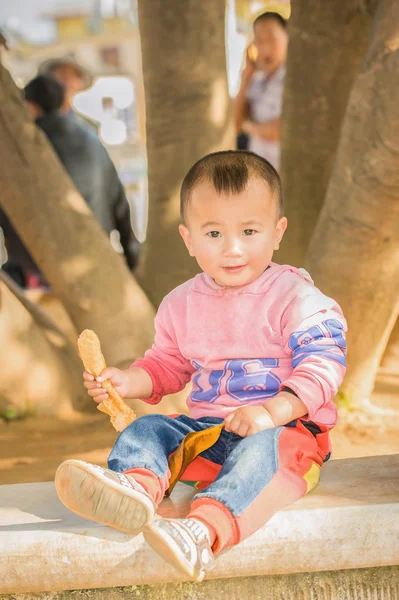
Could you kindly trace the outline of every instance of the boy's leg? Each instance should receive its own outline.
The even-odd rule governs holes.
[[[321,450],[316,437],[298,420],[295,427],[287,426],[265,430],[243,439],[232,434],[231,443],[227,458],[215,482],[203,491],[195,496],[188,518],[201,520],[209,528],[213,552],[217,553],[244,540],[261,527],[272,517],[274,513],[302,497],[317,484],[321,467],[326,456]]]
[[[195,580],[201,582],[204,576],[214,565],[213,553],[211,549],[211,541],[207,527],[201,521],[187,518],[179,519],[167,519],[158,516],[154,522],[144,529],[144,536],[149,545],[161,555],[168,562]],[[232,434],[228,433],[223,429],[217,442],[198,456],[206,460],[202,467],[207,479],[212,475],[216,478],[215,471],[219,472],[225,460],[227,446]],[[195,481],[199,475],[193,462],[183,475],[183,478],[190,468],[189,480],[193,476]],[[200,421],[208,421],[208,426],[219,424],[223,420],[206,418]]]
[[[293,427],[287,426],[266,430],[244,439],[230,433],[230,442],[227,446],[227,458],[215,482],[195,496],[190,512],[186,519],[157,519],[144,530],[145,539],[156,551],[177,568],[198,581],[202,580],[205,574],[213,565],[212,551],[216,553],[242,541],[258,529],[278,510],[300,498],[316,485],[325,454],[313,435],[298,421]]]
[[[139,531],[151,522],[155,513],[156,505],[162,500],[163,494],[168,485],[168,457],[179,445],[188,433],[209,427],[209,423],[183,416],[174,419],[163,415],[147,415],[136,420],[120,434],[109,458],[109,469],[105,470],[98,466],[75,460],[64,461],[58,469],[55,480],[57,492],[62,502],[71,510],[84,517],[116,528],[131,533]]]
[[[168,466],[168,460],[170,456],[178,447],[186,436],[192,432],[198,432],[221,422],[222,419],[208,417],[196,420],[184,415],[173,418],[162,415],[147,415],[132,423],[119,437],[108,459],[108,465],[111,470],[125,473],[133,476],[152,497],[156,505],[161,502],[168,487],[170,474]]]

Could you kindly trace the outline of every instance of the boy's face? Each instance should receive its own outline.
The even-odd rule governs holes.
[[[269,74],[274,73],[286,61],[287,53],[288,38],[287,31],[274,19],[259,21],[254,28],[254,41],[258,54],[256,62],[260,69]]]
[[[243,286],[257,279],[266,269],[272,258],[274,250],[277,250],[287,225],[286,218],[278,219],[278,211],[277,204],[266,182],[252,177],[243,193],[232,195],[218,194],[210,182],[202,182],[193,188],[186,214],[186,225],[180,225],[179,230],[191,256],[195,257],[200,267],[220,285],[224,287]]]

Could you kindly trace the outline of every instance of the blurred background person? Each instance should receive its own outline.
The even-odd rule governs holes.
[[[119,231],[120,241],[129,270],[136,268],[140,251],[140,244],[135,236],[131,225],[129,204],[122,184],[107,151],[97,137],[78,121],[60,112],[65,102],[64,86],[57,79],[43,75],[38,75],[24,88],[24,97],[37,126],[44,132],[74,184],[91,209],[95,217],[108,235],[114,230]],[[3,268],[20,285],[30,288],[46,285],[42,275],[6,216],[0,208],[0,226],[3,230],[9,259]]]
[[[72,101],[74,96],[78,93],[88,88],[92,83],[92,76],[85,68],[72,58],[68,57],[62,58],[54,58],[46,60],[39,65],[39,75],[46,75],[55,78],[63,84],[64,88],[64,100],[60,109],[61,113],[67,115],[74,116]]]
[[[90,72],[75,60],[71,57],[64,57],[62,58],[53,58],[45,61],[39,65],[39,74],[46,75],[55,78],[63,84],[65,92],[63,104],[60,108],[60,112],[69,117],[77,120],[88,127],[94,133],[98,133],[97,125],[88,118],[81,115],[75,112],[72,102],[75,95],[91,86],[93,82],[93,78]]]
[[[283,91],[288,42],[288,36],[286,22],[278,13],[266,12],[256,18],[253,25],[254,37],[254,42],[248,49],[246,55],[246,63],[242,73],[240,89],[235,99],[233,109],[237,135],[248,134],[247,148],[271,162],[277,170],[280,165],[280,119],[282,108]]]

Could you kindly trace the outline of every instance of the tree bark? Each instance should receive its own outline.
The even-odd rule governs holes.
[[[390,335],[388,343],[385,349],[381,363],[381,368],[392,373],[399,373],[399,320],[397,320]]]
[[[77,410],[94,411],[95,407],[82,385],[82,367],[75,349],[47,316],[35,305],[25,298],[20,290],[4,273],[0,272],[0,337],[2,342],[0,348],[1,379],[0,384],[0,416],[6,417],[10,415],[18,417],[31,413],[42,415],[65,415],[71,412],[71,407]]]
[[[143,263],[139,269],[139,280],[151,301],[157,306],[165,295],[173,288],[198,272],[198,267],[194,259],[190,258],[178,233],[179,215],[179,193],[182,180],[193,163],[209,152],[235,147],[226,72],[225,37],[225,0],[202,2],[194,0],[138,0],[146,107],[146,120],[149,190],[149,222]]]
[[[353,87],[345,117],[335,165],[326,198],[309,250],[309,267],[317,285],[341,304],[349,323],[348,344],[348,371],[341,391],[353,406],[367,401],[373,388],[376,372],[389,335],[399,311],[397,284],[399,280],[399,181],[398,157],[399,151],[399,3],[395,0],[381,0],[374,19],[369,49]]]
[[[278,262],[303,266],[311,237],[323,204],[335,157],[342,122],[351,88],[361,62],[366,53],[370,30],[372,7],[360,0],[349,0],[345,2],[326,2],[322,0],[295,0],[292,4],[292,12],[289,22],[289,45],[282,122],[282,155],[281,174],[284,190],[285,212],[289,222],[289,228],[280,250],[275,256]]]
[[[44,136],[29,119],[20,97],[20,93],[6,69],[0,65],[0,182],[1,188],[0,203],[53,289],[64,305],[78,331],[88,328],[95,330],[101,340],[105,356],[110,365],[125,365],[135,357],[140,355],[151,344],[153,335],[153,309],[145,295],[131,275],[122,258],[114,252],[107,238],[84,201],[76,190]]]

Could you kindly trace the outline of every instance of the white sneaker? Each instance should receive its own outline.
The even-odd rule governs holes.
[[[149,526],[144,529],[143,534],[148,544],[161,556],[168,562],[182,572],[198,582],[202,581],[207,572],[215,567],[214,556],[210,546],[209,535],[206,526],[196,519],[165,519],[158,516]]]
[[[151,523],[155,514],[156,507],[151,497],[140,484],[136,482],[133,476],[115,472],[80,460],[66,460],[58,467],[55,477],[55,484],[58,497],[68,509],[81,516],[131,534],[139,533],[143,528]]]

